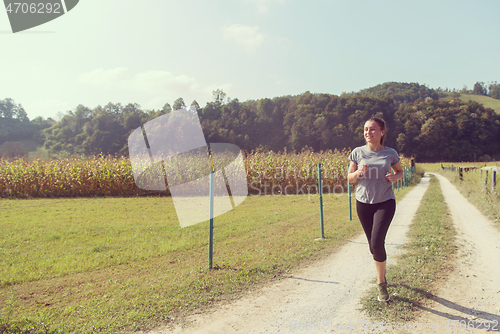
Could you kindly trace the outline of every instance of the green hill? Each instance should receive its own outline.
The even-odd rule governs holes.
[[[412,103],[418,99],[422,101],[429,97],[436,100],[439,98],[439,94],[433,89],[427,87],[427,86],[416,83],[392,82],[385,82],[387,83],[380,84],[373,87],[361,90],[357,93],[365,96],[384,97],[390,97],[397,103]]]
[[[494,110],[498,114],[500,114],[500,100],[492,98],[488,96],[480,95],[465,94],[461,94],[459,98],[461,101],[468,102],[469,100],[477,102],[483,104],[485,108],[490,108]]]

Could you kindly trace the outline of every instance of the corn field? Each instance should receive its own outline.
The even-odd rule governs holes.
[[[22,159],[12,161],[0,160],[0,198],[45,198],[68,197],[117,196],[135,196],[156,193],[138,188],[135,183],[130,159],[125,157],[104,156],[100,155],[96,157],[80,157],[52,160],[36,160],[32,162]],[[250,194],[300,194],[306,186],[309,193],[317,191],[318,177],[318,163],[321,163],[323,192],[336,192],[343,191],[347,186],[347,174],[349,150],[339,151],[315,152],[306,149],[299,153],[279,153],[258,151],[247,153],[244,159],[247,176],[247,180]],[[410,160],[402,157],[401,166],[410,166]],[[168,189],[162,193],[166,195],[170,194]]]

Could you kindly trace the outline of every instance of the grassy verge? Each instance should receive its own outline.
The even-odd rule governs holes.
[[[458,170],[453,171],[441,169],[441,163],[430,163],[418,164],[427,171],[440,173],[453,183],[465,198],[483,213],[487,217],[494,222],[495,226],[500,230],[500,207],[498,203],[500,202],[500,173],[497,173],[497,183],[496,188],[492,191],[492,174],[491,170],[488,175],[488,183],[485,185],[485,172],[480,172],[479,169],[486,166],[500,166],[498,162],[481,163],[477,162],[457,162],[453,163],[443,163],[444,167],[449,167],[453,166],[458,167],[478,167],[478,169],[463,173],[463,180],[459,179]]]
[[[214,270],[207,270],[208,222],[180,229],[171,198],[98,198],[15,200],[1,200],[0,206],[3,216],[0,228],[0,333],[86,333],[128,331],[151,328],[219,301],[238,297],[243,291],[282,276],[295,267],[330,253],[362,231],[355,213],[352,222],[348,221],[347,194],[324,194],[325,239],[320,240],[318,195],[276,196],[250,196],[237,208],[215,219]],[[403,188],[395,193],[399,201],[411,188]]]
[[[442,171],[441,174],[450,180],[467,200],[474,205],[487,217],[494,222],[496,228],[500,229],[500,177],[500,173],[497,171],[497,183],[495,188],[492,188],[492,172],[490,171],[488,175],[487,185],[485,182],[486,178],[485,171],[481,172],[478,170],[472,170],[467,172],[463,172],[463,180],[460,179],[457,171]]]
[[[391,300],[388,304],[380,303],[377,299],[378,292],[375,288],[362,298],[362,308],[371,317],[377,320],[384,320],[389,322],[408,321],[413,319],[421,306],[426,304],[430,295],[434,293],[445,278],[451,268],[455,250],[454,238],[456,233],[453,227],[452,220],[440,189],[438,179],[431,177],[430,185],[424,196],[408,233],[409,241],[404,247],[405,252],[397,258],[397,264],[388,266],[387,280],[389,284],[388,290],[391,295]]]

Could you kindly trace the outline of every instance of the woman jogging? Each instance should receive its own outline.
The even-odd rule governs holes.
[[[366,145],[355,148],[349,158],[351,160],[348,173],[348,182],[353,183],[358,181],[356,189],[356,207],[357,213],[367,238],[370,251],[372,253],[376,268],[379,292],[378,301],[388,301],[390,297],[387,290],[386,271],[386,263],[385,238],[396,209],[395,196],[392,187],[392,183],[402,178],[403,174],[398,153],[393,149],[383,145],[385,136],[385,122],[379,118],[372,118],[364,124],[364,137],[366,141]],[[391,168],[395,172],[391,174]]]

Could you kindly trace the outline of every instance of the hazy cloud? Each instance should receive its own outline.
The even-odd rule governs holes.
[[[79,81],[89,84],[97,86],[101,88],[110,88],[115,87],[117,83],[121,86],[126,85],[125,81],[129,80],[128,75],[128,69],[123,67],[107,70],[101,69],[97,69],[87,73],[81,74],[79,77]]]
[[[258,26],[249,26],[238,24],[230,24],[222,27],[224,38],[231,41],[235,42],[240,45],[244,47],[247,51],[251,51],[257,48],[263,43],[265,39],[265,35],[258,32],[259,28]]]

